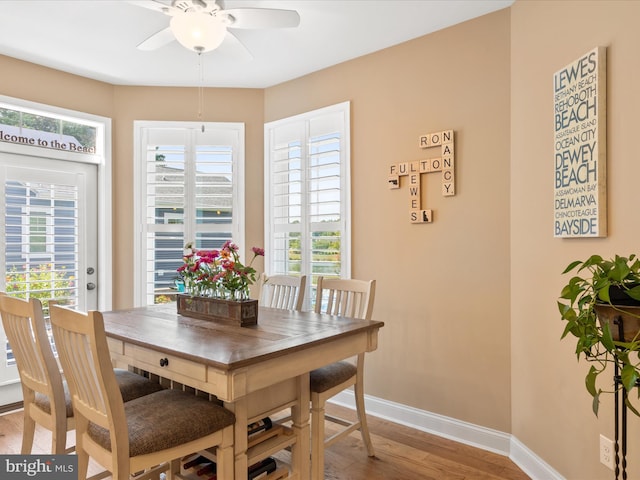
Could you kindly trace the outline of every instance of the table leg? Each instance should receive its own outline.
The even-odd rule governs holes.
[[[234,430],[234,476],[235,480],[246,480],[248,468],[247,448],[248,444],[247,432],[248,418],[247,397],[244,396],[231,403],[225,403],[225,407],[234,412],[236,419]]]
[[[296,404],[292,409],[292,428],[296,437],[296,442],[292,448],[292,469],[295,477],[296,473],[301,480],[308,480],[310,476],[310,399],[309,372],[298,377],[296,388],[298,391]]]

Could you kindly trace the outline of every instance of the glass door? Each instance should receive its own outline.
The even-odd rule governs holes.
[[[97,308],[98,288],[96,270],[98,254],[97,241],[97,165],[6,153],[0,153],[0,238],[6,239],[0,246],[1,270],[0,289],[9,295],[27,299],[34,297],[42,301],[48,317],[48,300],[52,299],[85,310]],[[0,323],[0,405],[15,402],[15,385],[19,380],[12,353]]]

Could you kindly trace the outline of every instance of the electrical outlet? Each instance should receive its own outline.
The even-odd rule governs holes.
[[[600,437],[600,462],[612,470],[614,469],[614,456],[615,454],[613,441],[601,434]]]

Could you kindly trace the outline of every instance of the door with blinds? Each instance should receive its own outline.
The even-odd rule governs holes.
[[[4,240],[0,246],[1,266],[0,289],[10,295],[28,299],[34,297],[42,300],[47,316],[49,299],[85,310],[97,308],[98,287],[96,279],[97,245],[97,165],[4,153],[0,153],[0,196],[1,236]],[[12,399],[15,385],[19,378],[11,350],[0,323],[0,406],[20,399]]]

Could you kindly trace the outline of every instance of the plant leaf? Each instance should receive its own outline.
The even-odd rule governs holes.
[[[613,351],[615,348],[615,344],[612,336],[610,331],[609,324],[605,323],[602,328],[602,336],[601,341],[604,347],[609,351]]]
[[[630,410],[636,415],[639,417],[640,417],[640,412],[633,406],[628,397],[625,399],[625,403]]]
[[[597,296],[602,301],[607,303],[611,303],[609,289],[610,289],[610,285],[607,281],[606,285],[598,289]]]
[[[640,301],[640,285],[634,287],[627,290],[626,294],[632,298]]]
[[[621,379],[625,389],[630,392],[635,385],[638,378],[638,375],[633,365],[627,364],[623,366],[621,373]]]
[[[596,389],[596,379],[599,372],[592,364],[588,373],[585,378],[585,382],[587,390],[592,396],[597,397],[598,393]]]
[[[561,314],[561,318],[568,321],[575,320],[576,316],[576,314],[573,308],[560,302],[557,302],[558,308]]]
[[[597,265],[601,264],[603,261],[602,257],[599,255],[593,255],[590,257],[584,262],[582,267],[581,268],[581,269],[591,267],[589,266]]]
[[[577,331],[577,325],[575,322],[569,321],[571,322],[568,322],[561,336],[561,340],[562,339],[568,335],[566,334],[572,333],[575,337],[579,336],[579,331]]]
[[[623,282],[627,277],[631,271],[627,263],[628,259],[624,257],[619,257],[617,255],[613,267],[609,273],[609,277],[618,282]]]
[[[574,261],[569,264],[562,273],[563,274],[565,274],[572,270],[577,266],[583,263],[579,260],[576,261]]]
[[[592,408],[593,412],[597,418],[598,415],[599,405],[600,402],[599,399],[600,391],[593,396]]]

